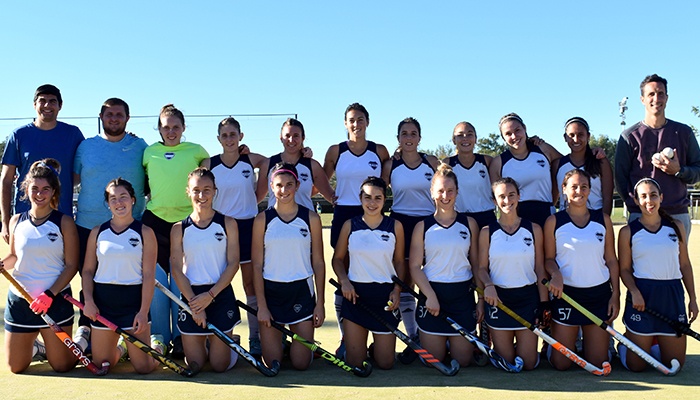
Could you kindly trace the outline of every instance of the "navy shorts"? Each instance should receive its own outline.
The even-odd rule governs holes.
[[[475,302],[473,292],[470,288],[471,281],[463,281],[465,282],[446,283],[430,282],[431,287],[435,292],[440,305],[441,312],[451,318],[469,332],[473,332],[476,328],[475,309]],[[436,317],[429,313],[425,305],[425,300],[420,298],[415,312],[417,323],[421,332],[435,335],[444,336],[459,336],[460,334],[453,328],[449,324],[445,319],[440,316]]]
[[[264,292],[267,305],[273,320],[281,324],[289,325],[300,323],[313,317],[313,313],[316,303],[312,288],[313,282],[313,278],[309,278],[290,282],[279,282],[264,280]]]
[[[389,297],[394,288],[394,283],[361,283],[351,282],[358,296],[357,302],[360,302],[371,309],[385,321],[388,322],[393,329],[397,328],[401,318],[398,308],[393,311],[385,311]],[[341,309],[341,318],[351,321],[374,333],[381,334],[392,334],[391,330],[377,320],[360,306],[353,304],[343,297]]]
[[[532,284],[517,288],[503,288],[495,285],[498,296],[502,303],[524,319],[534,325],[539,304],[539,293],[536,285]],[[485,320],[489,327],[495,330],[521,330],[527,328],[500,309],[486,304],[485,311]]]
[[[405,245],[404,249],[405,258],[408,259],[412,236],[415,226],[420,222],[427,218],[430,215],[424,216],[411,216],[395,212],[391,212],[390,217],[401,222],[403,228],[404,236],[404,241]]]
[[[685,309],[684,290],[681,280],[656,280],[635,278],[635,282],[643,297],[648,307],[674,321],[678,321],[682,323],[687,323],[687,317]],[[627,329],[633,333],[644,336],[674,336],[677,334],[669,324],[646,312],[639,312],[632,307],[631,295],[628,291],[623,318],[623,322]]]
[[[241,322],[240,312],[237,306],[232,287],[229,285],[217,295],[214,300],[205,310],[206,320],[220,330],[224,332],[231,331],[235,326]],[[181,333],[185,335],[212,335],[208,330],[197,325],[190,314],[179,307],[177,324]],[[214,285],[206,285],[192,286],[193,293],[196,295],[209,291]],[[181,295],[181,300],[186,301]]]
[[[522,201],[518,203],[518,215],[524,219],[540,225],[540,227],[544,227],[545,221],[552,213],[552,204],[548,202],[536,201]]]
[[[236,219],[237,224],[238,228],[239,246],[239,250],[240,262],[242,264],[251,262],[251,258],[252,236],[253,225],[255,218],[251,218],[249,219]]]
[[[493,209],[486,211],[469,213],[471,212],[460,213],[465,215],[474,219],[478,225],[479,230],[485,226],[487,226],[491,223],[496,221],[496,215]]]
[[[578,288],[564,285],[564,292],[578,303],[603,321],[609,319],[608,310],[609,301],[612,295],[612,289],[609,281],[602,284],[588,288]],[[593,324],[590,319],[578,311],[571,305],[563,299],[554,298],[552,301],[552,320],[563,325],[574,326],[583,326]]]
[[[331,246],[335,248],[341,231],[343,226],[346,221],[356,216],[361,216],[364,212],[362,206],[342,206],[336,205],[334,208],[334,212],[333,219],[331,225]],[[359,195],[359,189],[358,191],[358,197]]]
[[[36,314],[29,308],[29,304],[23,298],[16,295],[9,289],[7,303],[4,314],[4,328],[6,332],[21,333],[33,333],[49,326],[40,315]],[[47,315],[52,318],[60,327],[72,327],[73,323],[74,311],[72,304],[67,301],[62,297],[64,293],[71,295],[71,289],[67,288],[54,299]]]
[[[131,329],[133,325],[134,319],[141,307],[142,295],[142,285],[123,285],[99,283],[95,282],[94,285],[93,298],[101,316],[105,317],[109,321],[123,329]],[[98,321],[90,321],[91,326],[96,329],[109,329]],[[150,323],[150,312],[148,319]]]

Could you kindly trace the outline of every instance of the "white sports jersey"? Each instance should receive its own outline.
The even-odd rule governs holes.
[[[368,141],[365,151],[361,155],[356,155],[351,152],[346,141],[339,144],[338,157],[336,161],[335,170],[337,184],[335,193],[337,197],[337,205],[346,206],[356,206],[361,205],[359,194],[361,185],[366,178],[371,176],[376,177],[381,177],[381,160],[377,153],[375,142]]]
[[[469,280],[473,277],[472,267],[469,260],[469,253],[471,241],[471,235],[467,217],[462,214],[458,214],[456,219],[450,226],[444,227],[435,220],[434,216],[430,216],[424,220],[424,235],[425,263],[423,270],[429,281],[445,283],[463,282]]]
[[[559,209],[563,211],[566,207],[566,197],[561,189],[564,177],[566,173],[574,169],[584,170],[584,166],[577,166],[572,163],[569,155],[561,157],[556,176],[558,188],[560,192],[560,198]],[[587,203],[588,209],[600,210],[603,208],[602,189],[602,185],[601,176],[591,178],[590,186],[590,192]]]
[[[427,160],[427,156],[421,152],[421,163],[415,168],[409,168],[402,159],[392,159],[391,178],[391,186],[393,194],[393,203],[391,208],[393,212],[411,216],[424,216],[432,214],[435,210],[435,205],[430,193],[431,180],[434,174],[434,170]]]
[[[298,175],[300,185],[295,195],[295,199],[296,203],[310,210],[313,210],[313,203],[311,199],[314,184],[311,160],[312,159],[301,157],[295,165]],[[281,153],[270,158],[269,163],[267,180],[268,184],[268,208],[272,208],[276,202],[276,199],[269,184],[271,177],[272,169],[277,163],[282,162]]]
[[[510,151],[506,151],[500,155],[502,164],[501,171],[501,177],[512,177],[518,184],[520,188],[520,201],[538,201],[551,203],[552,197],[551,166],[547,158],[538,147],[534,146],[523,160],[515,159]]]
[[[131,223],[124,231],[117,233],[111,227],[109,220],[101,225],[97,236],[96,251],[98,264],[94,279],[98,283],[125,285],[137,285],[142,283],[143,240],[142,231],[142,225],[138,220]]]
[[[503,230],[498,222],[489,224],[489,271],[492,282],[499,287],[508,288],[518,288],[538,282],[535,270],[535,240],[531,221],[521,219],[520,226],[516,232],[509,234]]]
[[[361,216],[351,218],[351,229],[348,248],[350,262],[348,276],[351,281],[363,283],[392,283],[392,278],[396,273],[393,264],[393,258],[396,242],[394,230],[395,220],[386,216],[376,229],[369,228]]]
[[[58,211],[54,210],[46,220],[38,225],[34,225],[30,219],[28,211],[21,213],[14,230],[14,243],[17,260],[11,274],[27,291],[34,298],[50,288],[65,268],[64,255],[64,244],[61,229],[61,221],[63,214]],[[20,293],[10,284],[10,290],[16,295],[21,297]]]
[[[598,210],[590,210],[590,220],[584,227],[579,227],[574,224],[566,211],[561,211],[555,214],[556,218],[555,236],[556,246],[556,260],[563,278],[564,284],[575,287],[584,288],[600,285],[610,280],[610,274],[605,262],[604,256],[606,228],[602,211]]]
[[[488,170],[484,156],[480,154],[475,154],[475,159],[473,164],[468,167],[461,164],[457,155],[453,156],[449,158],[449,164],[452,168],[457,178],[459,190],[455,203],[455,209],[459,212],[477,213],[478,212],[490,211],[494,209],[494,205],[492,197],[491,183]]]
[[[216,179],[217,193],[214,199],[213,208],[217,211],[227,216],[239,219],[245,219],[254,218],[258,213],[256,192],[256,176],[248,155],[240,155],[238,161],[230,167],[225,165],[221,160],[220,155],[210,158],[210,169],[214,174]]]
[[[651,232],[644,227],[638,219],[629,224],[631,237],[631,242],[633,275],[637,278],[661,280],[673,280],[682,278],[679,257],[680,253],[679,244],[679,239],[670,221],[663,219],[660,228],[655,232]]]
[[[274,208],[265,209],[266,222],[264,238],[264,251],[263,278],[270,281],[281,282],[292,282],[308,278],[313,275],[313,269],[311,263],[311,235],[309,221],[310,210],[300,205],[296,216],[288,222],[281,219]]]
[[[223,214],[217,212],[207,227],[198,227],[189,216],[182,222],[182,238],[184,254],[183,272],[192,285],[200,285],[215,284],[220,278],[227,265],[227,234],[225,226],[225,218]]]

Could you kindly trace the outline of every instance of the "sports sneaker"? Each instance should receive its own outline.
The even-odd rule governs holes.
[[[124,362],[128,360],[128,351],[126,343],[123,337],[120,334],[117,344],[117,348],[120,354],[120,358],[119,358],[118,362]]]
[[[185,355],[184,353],[184,349],[182,344],[182,340],[181,336],[176,336],[172,341],[172,345],[171,354],[173,358],[176,358],[183,359]]]
[[[46,348],[43,342],[36,338],[33,344],[33,354],[32,361],[44,361],[47,359],[46,356]]]
[[[162,335],[156,334],[152,334],[151,336],[150,334],[150,339],[151,347],[156,351],[163,355],[166,355],[168,350],[167,345],[164,343],[164,339]]]
[[[259,358],[262,357],[262,352],[260,339],[258,338],[253,338],[249,339],[249,353],[255,357],[255,358]]]
[[[90,335],[91,331],[90,327],[84,326],[80,326],[73,337],[73,342],[80,348],[82,352],[86,353],[90,344]]]
[[[402,352],[398,354],[397,358],[401,363],[406,365],[410,364],[418,358],[418,354],[408,345]],[[411,337],[412,341],[420,344],[419,336],[418,335]]]

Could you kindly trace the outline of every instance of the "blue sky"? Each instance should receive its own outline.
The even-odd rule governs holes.
[[[698,2],[602,2],[470,2],[361,1],[345,2],[288,2],[174,1],[85,1],[49,2],[8,2],[2,6],[0,40],[3,56],[0,79],[0,118],[33,117],[32,98],[36,86],[50,82],[60,87],[65,101],[60,117],[96,116],[104,99],[120,96],[130,104],[132,116],[156,115],[162,105],[172,102],[187,114],[224,114],[295,113],[306,127],[307,142],[321,162],[328,146],[344,140],[343,111],[348,104],[358,101],[370,110],[368,138],[394,148],[397,122],[410,115],[418,119],[423,126],[423,149],[449,143],[453,126],[464,119],[474,124],[480,137],[496,131],[499,118],[510,111],[520,113],[531,134],[539,134],[564,152],[566,148],[561,137],[565,120],[577,114],[587,119],[595,135],[604,134],[616,139],[620,131],[617,101],[629,95],[628,124],[643,117],[638,85],[646,74],[657,73],[669,79],[668,118],[700,125],[689,109],[700,104]],[[241,118],[246,143],[255,151],[269,156],[282,150],[278,137],[283,118]],[[212,154],[221,151],[215,137],[218,118],[200,118],[187,121],[186,140],[203,144]],[[128,128],[151,143],[158,140],[155,118],[131,119]],[[65,120],[80,126],[86,136],[97,134],[96,120]],[[0,121],[0,135],[5,136],[24,121]]]

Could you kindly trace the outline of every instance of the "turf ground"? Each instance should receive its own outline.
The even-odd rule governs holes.
[[[341,398],[364,399],[390,398],[394,399],[479,398],[537,398],[580,399],[603,396],[615,399],[695,399],[700,398],[700,342],[689,338],[687,361],[682,371],[676,377],[667,377],[651,369],[641,373],[632,373],[625,370],[616,359],[612,362],[613,371],[609,377],[596,377],[577,367],[565,372],[555,371],[544,361],[536,371],[509,374],[489,366],[464,368],[455,377],[445,377],[436,370],[424,367],[417,361],[408,366],[397,363],[392,371],[375,370],[369,378],[357,378],[322,360],[316,360],[307,372],[294,371],[287,362],[278,376],[271,378],[264,377],[244,361],[240,361],[233,370],[222,374],[205,371],[190,379],[182,377],[162,367],[146,377],[135,374],[128,363],[120,363],[106,377],[94,377],[85,368],[79,367],[67,374],[55,374],[46,363],[33,363],[25,374],[14,375],[6,368],[4,346],[0,353],[0,399],[38,399],[47,397],[73,399],[103,398],[162,399],[198,398],[207,399],[221,398],[330,399]],[[331,289],[327,284],[326,303],[327,320],[315,335],[325,350],[333,351],[339,344]],[[700,226],[695,226],[690,239],[690,254],[693,261],[700,259]],[[233,331],[243,336],[243,345],[247,348],[247,323],[244,316],[244,322]],[[8,282],[0,277],[0,304],[5,304]],[[330,266],[331,248],[326,245],[327,274],[333,276]],[[242,294],[240,278],[236,276],[234,283],[235,293]],[[6,246],[0,246],[0,255],[4,256],[7,252]],[[324,237],[327,244],[329,231],[324,229]],[[615,325],[621,331],[625,329],[619,321]],[[80,286],[77,278],[73,284],[74,290]],[[405,347],[399,341],[397,352]],[[4,331],[0,325],[0,336],[4,337]],[[700,330],[696,322],[694,329]]]

